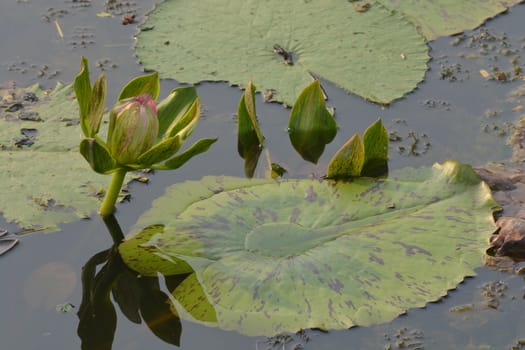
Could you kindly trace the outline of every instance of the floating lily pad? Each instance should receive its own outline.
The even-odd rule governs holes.
[[[249,80],[254,81],[260,91],[273,91],[271,99],[292,105],[303,88],[312,82],[314,76],[329,80],[341,88],[375,102],[387,104],[413,90],[423,78],[427,69],[428,49],[423,38],[412,23],[406,20],[404,15],[375,3],[367,12],[357,12],[351,2],[334,0],[288,1],[271,0],[263,2],[255,0],[236,0],[227,2],[182,0],[161,2],[150,15],[143,27],[153,27],[153,30],[143,31],[138,35],[136,49],[140,59],[146,68],[159,71],[161,76],[187,83],[196,83],[200,81],[226,81],[233,85],[243,85]]]
[[[99,204],[97,193],[107,186],[109,178],[94,173],[78,151],[81,131],[78,122],[78,108],[71,85],[58,84],[52,92],[45,92],[35,85],[26,89],[0,90],[4,110],[0,112],[0,190],[2,197],[0,204],[0,211],[7,221],[15,222],[25,228],[37,228],[55,231],[60,223],[69,222],[88,217],[95,211]],[[13,108],[14,105],[19,105],[18,109]],[[34,118],[26,119],[31,114]]]
[[[351,182],[300,180],[275,181],[262,179],[254,180],[226,177],[208,177],[171,186],[138,221],[134,237],[129,238],[119,247],[123,258],[129,266],[143,275],[184,273],[188,264],[195,271],[172,292],[178,299],[178,314],[206,324],[253,335],[269,335],[286,331],[293,332],[306,328],[340,329],[389,321],[408,310],[439,299],[482,264],[482,254],[495,227],[492,212],[497,205],[487,185],[479,179],[470,166],[450,161],[428,168],[397,170],[387,179],[358,178]]]
[[[524,0],[503,0],[475,1],[439,0],[377,0],[386,6],[401,12],[405,14],[411,21],[419,27],[422,33],[428,40],[432,40],[438,37],[455,34],[468,29],[472,29],[482,24],[485,20],[505,11],[512,5],[522,2]]]

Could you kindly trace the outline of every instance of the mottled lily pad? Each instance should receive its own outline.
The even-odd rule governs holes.
[[[393,172],[388,179],[358,178],[351,182],[304,180],[277,181],[262,179],[254,180],[226,177],[208,177],[171,186],[139,220],[132,236],[119,247],[125,263],[143,275],[188,273],[188,265],[195,271],[172,292],[178,301],[178,314],[202,323],[253,335],[268,335],[307,328],[340,329],[389,321],[408,310],[439,299],[482,264],[482,254],[495,227],[492,214],[497,204],[487,187],[469,166],[450,161],[430,168],[408,169]]]
[[[153,26],[153,30],[143,31],[138,35],[136,49],[139,57],[146,68],[157,71],[165,78],[172,78],[184,83],[196,83],[202,81],[227,81],[233,85],[243,85],[249,80],[254,81],[260,91],[274,91],[270,99],[292,105],[303,88],[314,80],[314,76],[326,79],[348,91],[375,102],[387,104],[413,90],[423,78],[427,69],[428,49],[424,39],[413,24],[406,20],[403,14],[389,9],[377,3],[365,12],[357,12],[351,2],[335,0],[285,1],[236,0],[223,2],[211,0],[181,0],[161,2],[149,16],[144,28]]]
[[[69,222],[88,217],[95,211],[99,204],[97,193],[107,186],[109,178],[94,173],[78,151],[81,131],[78,122],[78,108],[71,85],[58,84],[52,92],[43,91],[36,85],[23,89],[0,89],[3,109],[0,114],[0,190],[2,197],[0,204],[0,211],[7,221],[17,223],[24,228],[36,228],[55,231],[60,223]],[[29,114],[39,117],[30,119],[23,117]],[[13,109],[14,105],[19,105],[18,109]]]

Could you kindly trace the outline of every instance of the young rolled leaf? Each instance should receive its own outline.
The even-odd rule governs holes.
[[[319,81],[315,80],[303,90],[295,102],[290,115],[289,126],[289,135],[291,143],[296,150],[305,160],[316,163],[322,154],[326,145],[334,139],[337,131],[337,124],[331,113],[327,109],[325,103],[325,97],[321,87]]]
[[[159,123],[159,138],[163,138],[167,130],[172,128],[172,124],[178,124],[178,121],[184,117],[190,108],[194,105],[195,101],[198,97],[195,87],[192,86],[188,87],[175,88],[167,97],[160,102],[157,107]]]
[[[262,151],[262,146],[264,139],[259,127],[256,114],[255,95],[256,87],[249,81],[244,93],[239,101],[238,110],[238,153],[245,161],[244,167],[246,176],[249,178],[253,177],[254,172],[258,162],[258,160]]]
[[[124,86],[119,95],[118,98],[119,101],[124,99],[133,97],[145,94],[150,94],[153,100],[156,100],[159,94],[160,90],[160,82],[159,77],[157,72],[154,73],[137,77],[131,80]]]
[[[103,174],[107,174],[111,173],[116,169],[117,165],[115,159],[111,155],[108,149],[103,143],[98,140],[94,138],[83,139],[80,143],[80,152],[90,165],[93,170],[98,173]]]
[[[75,77],[74,84],[74,89],[77,100],[79,106],[80,124],[83,132],[86,137],[91,137],[89,125],[87,121],[90,107],[92,91],[89,74],[88,63],[88,59],[85,57],[81,57],[81,66],[79,74]]]
[[[158,166],[152,166],[153,169],[166,170],[173,170],[179,168],[192,158],[199,154],[207,151],[213,143],[217,141],[217,139],[201,139],[194,144],[188,149],[182,153],[170,159],[163,164]]]
[[[364,151],[364,164],[361,172],[361,176],[369,176],[374,177],[384,175],[388,172],[388,161],[389,137],[387,129],[385,128],[380,119],[379,119],[367,128],[363,135]]]
[[[333,179],[342,179],[360,176],[365,160],[365,148],[359,134],[354,134],[336,153],[330,161],[327,170],[327,177]]]

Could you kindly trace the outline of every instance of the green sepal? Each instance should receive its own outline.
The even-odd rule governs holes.
[[[157,144],[141,155],[140,155],[136,162],[141,165],[141,168],[146,168],[163,161],[171,157],[181,148],[182,142],[179,136],[175,136],[167,139]]]
[[[354,134],[335,154],[329,162],[326,177],[333,179],[342,179],[360,176],[363,167],[364,161],[365,148],[363,143],[359,134]]]
[[[119,101],[124,99],[129,98],[135,97],[144,94],[151,94],[152,99],[156,100],[160,92],[160,82],[159,77],[157,72],[155,72],[150,74],[144,75],[134,78],[127,83],[123,88],[120,93],[117,100]]]
[[[161,165],[151,167],[152,169],[165,170],[173,170],[179,168],[192,158],[197,155],[201,153],[206,152],[217,139],[202,139],[193,144],[191,147],[182,153],[170,159]]]
[[[85,57],[81,57],[81,66],[79,74],[75,77],[74,84],[74,89],[77,100],[79,107],[80,124],[83,132],[86,137],[90,137],[89,126],[87,121],[89,112],[91,99],[92,91],[89,74],[88,63],[88,59]]]
[[[382,123],[380,119],[379,119],[368,127],[363,135],[364,153],[364,164],[361,172],[361,176],[367,176],[374,177],[384,175],[388,172],[388,170],[389,135],[387,130]]]
[[[117,168],[117,164],[115,160],[111,155],[108,149],[102,142],[95,138],[86,138],[81,141],[79,149],[81,154],[87,161],[95,172],[102,174],[108,174],[114,172]]]
[[[157,113],[159,121],[159,139],[160,139],[172,136],[174,131],[176,133],[185,127],[184,121],[189,117],[188,112],[192,107],[196,107],[195,103],[198,99],[197,92],[194,86],[175,88],[170,94],[157,105]],[[200,102],[198,111],[200,114]]]
[[[245,160],[244,168],[246,176],[249,178],[253,177],[254,172],[258,162],[258,160],[262,151],[262,145],[264,141],[264,137],[261,132],[258,123],[256,114],[255,97],[256,87],[249,81],[244,93],[239,102],[238,109],[238,141],[237,145],[239,155]]]
[[[295,102],[290,114],[289,127],[289,134],[290,140],[293,146],[303,159],[311,162],[316,163],[322,154],[326,145],[332,141],[336,135],[338,126],[332,115],[325,106],[325,96],[321,87],[319,81],[315,80],[302,91]]]

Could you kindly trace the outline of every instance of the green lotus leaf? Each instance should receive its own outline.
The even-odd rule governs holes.
[[[403,14],[375,4],[366,12],[357,12],[350,1],[328,0],[290,1],[271,0],[267,1],[247,0],[218,1],[212,0],[163,1],[153,10],[144,26],[154,29],[138,33],[136,49],[139,57],[145,68],[158,71],[163,78],[172,78],[184,83],[196,83],[202,81],[227,81],[231,84],[242,86],[249,80],[256,82],[260,91],[273,90],[272,100],[292,105],[304,86],[312,82],[314,76],[328,80],[348,91],[375,102],[387,104],[413,90],[423,78],[427,69],[428,49],[424,39],[413,24],[406,20]]]
[[[512,5],[522,2],[524,0],[499,0],[477,1],[470,0],[466,1],[448,0],[376,0],[384,5],[403,13],[417,26],[425,37],[429,40],[433,40],[440,36],[452,35],[468,29],[472,29],[482,24],[485,20],[505,11]]]
[[[307,328],[338,329],[390,321],[410,308],[421,307],[429,302],[438,300],[482,264],[482,254],[495,227],[492,213],[497,204],[487,185],[479,179],[470,166],[451,161],[430,168],[406,169],[392,172],[387,179],[356,178],[353,182],[308,180],[292,180],[278,181],[263,179],[252,180],[226,177],[208,177],[171,186],[138,221],[135,231],[119,248],[124,261],[132,268],[145,275],[155,275],[157,271],[169,275],[182,259],[195,271],[172,292],[178,299],[178,314],[204,324],[253,335],[268,335]],[[160,262],[155,270],[150,263],[144,270],[140,260]],[[163,227],[157,233],[150,227]]]
[[[0,192],[2,196],[0,203],[0,211],[7,221],[17,223],[24,228],[37,228],[55,231],[60,223],[70,222],[90,216],[100,204],[97,194],[108,185],[109,178],[93,172],[89,165],[79,152],[79,142],[82,134],[79,125],[79,111],[77,102],[74,98],[73,86],[58,84],[52,92],[43,91],[36,85],[23,89],[0,89],[0,96],[6,108],[0,111]]]

